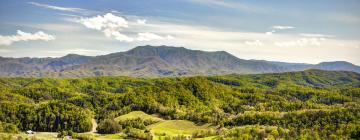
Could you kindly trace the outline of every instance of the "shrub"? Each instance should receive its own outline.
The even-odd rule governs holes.
[[[81,135],[77,134],[73,134],[72,137],[72,139],[85,140],[95,140],[95,138],[93,136],[89,135],[83,135],[83,134]]]
[[[117,124],[114,120],[110,119],[105,119],[104,121],[100,122],[98,127],[97,128],[98,133],[105,134],[114,134],[120,132],[121,128],[119,124]]]
[[[19,131],[16,125],[9,123],[4,123],[0,122],[0,132],[11,133],[18,133]]]

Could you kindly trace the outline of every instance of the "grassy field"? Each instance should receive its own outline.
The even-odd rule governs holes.
[[[43,140],[60,140],[60,138],[57,138],[57,134],[59,133],[51,132],[38,132],[35,134],[27,134],[23,133],[15,134],[4,133],[0,133],[0,139],[18,140],[21,139],[28,139],[32,140],[30,139]]]
[[[209,125],[197,125],[194,123],[190,121],[184,120],[167,120],[162,122],[161,122],[151,125],[148,127],[154,135],[155,134],[164,134],[173,136],[176,135],[185,135],[189,136],[193,133],[197,131],[203,130],[207,130],[210,128]]]
[[[121,134],[102,134],[100,135],[96,135],[95,138],[97,140],[122,140],[124,136]]]
[[[116,121],[120,121],[130,119],[140,118],[146,120],[146,119],[150,119],[159,121],[160,122],[147,126],[147,129],[156,137],[153,139],[159,139],[160,137],[167,136],[175,136],[180,135],[187,136],[191,136],[194,132],[202,130],[207,130],[211,129],[211,125],[210,127],[209,124],[196,124],[190,121],[184,120],[165,120],[154,115],[150,115],[145,113],[141,111],[134,111],[127,114],[115,118]]]
[[[158,121],[162,121],[164,120],[160,118],[155,115],[149,115],[141,111],[135,111],[131,112],[127,114],[120,116],[116,118],[115,117],[115,121],[121,121],[129,119],[133,119],[140,118],[144,120],[149,119]]]
[[[194,138],[194,140],[215,140],[219,139],[218,136],[210,136],[212,137],[199,138]]]

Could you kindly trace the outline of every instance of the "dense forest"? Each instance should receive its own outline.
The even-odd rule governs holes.
[[[181,77],[153,78],[109,77],[96,77],[67,79],[45,78],[0,78],[0,132],[15,133],[28,130],[58,132],[66,131],[71,132],[86,132],[92,129],[91,119],[95,118],[99,124],[98,133],[114,133],[123,132],[132,137],[143,139],[149,139],[148,131],[144,127],[157,122],[148,120],[135,119],[117,122],[113,119],[132,111],[142,111],[148,114],[156,114],[166,120],[187,120],[201,124],[211,124],[215,130],[205,131],[194,133],[192,137],[217,136],[218,139],[315,139],[360,139],[360,74],[352,72],[338,71],[306,70],[308,71],[270,74],[209,76]]]

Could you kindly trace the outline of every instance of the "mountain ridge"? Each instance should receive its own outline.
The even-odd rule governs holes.
[[[77,77],[100,76],[120,76],[118,75],[138,77],[169,76],[213,75],[226,74],[247,74],[274,73],[294,71],[301,71],[309,69],[334,70],[352,71],[360,74],[360,67],[345,61],[324,62],[317,64],[293,63],[259,60],[249,60],[241,59],[225,51],[218,51],[210,52],[198,50],[191,50],[183,47],[161,46],[153,46],[147,45],[145,46],[139,46],[124,52],[118,52],[105,55],[95,56],[87,56],[75,54],[69,54],[62,57],[54,58],[31,58],[27,57],[19,58],[12,58],[0,57],[0,76],[14,76],[37,77]]]

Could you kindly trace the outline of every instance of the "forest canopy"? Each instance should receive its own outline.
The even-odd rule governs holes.
[[[308,71],[271,74],[243,75],[205,76],[185,77],[147,78],[115,77],[100,77],[65,79],[47,78],[0,78],[0,132],[12,132],[31,130],[57,132],[62,131],[87,132],[92,129],[91,119],[95,118],[101,125],[101,132],[110,132],[115,133],[120,131],[131,132],[142,129],[155,122],[135,119],[117,124],[114,120],[117,117],[133,111],[142,111],[148,114],[156,114],[166,120],[187,120],[197,123],[205,123],[210,124],[216,128],[216,132],[205,132],[210,135],[217,135],[222,138],[237,138],[245,136],[256,139],[266,137],[281,138],[338,139],[336,138],[355,139],[360,137],[360,74],[352,72],[336,71],[306,70]],[[193,137],[205,137],[204,133],[198,132]],[[103,127],[111,124],[112,128]]]

